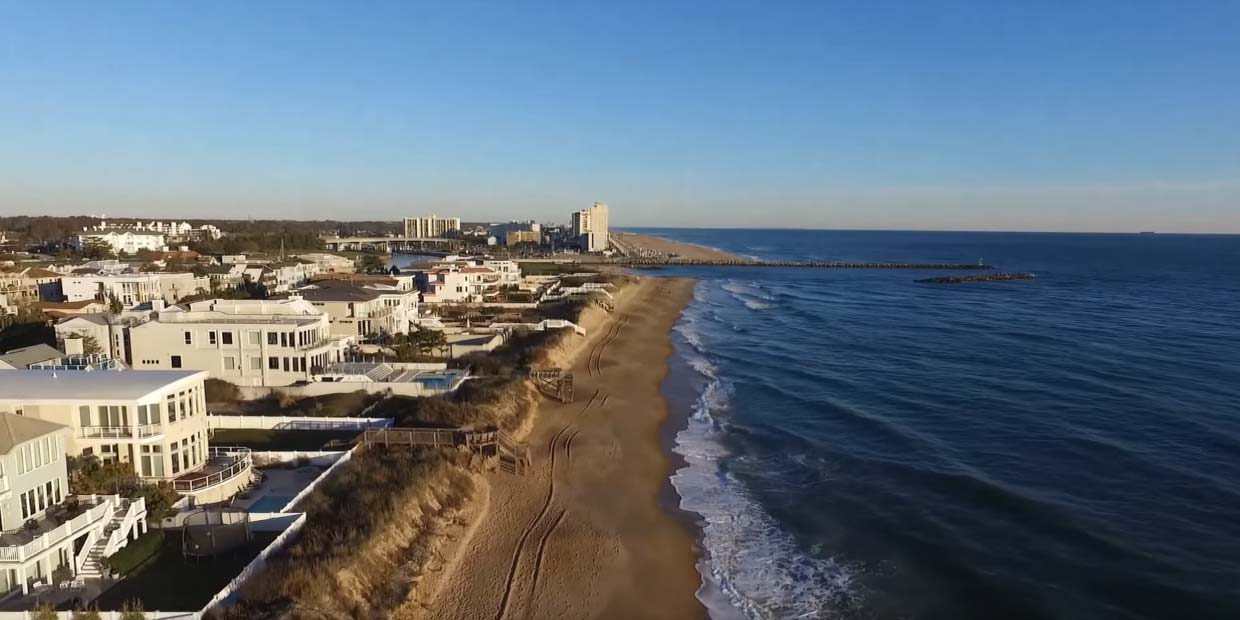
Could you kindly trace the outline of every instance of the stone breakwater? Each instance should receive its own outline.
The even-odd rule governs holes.
[[[606,264],[635,267],[666,266],[730,266],[780,267],[834,268],[841,269],[896,269],[919,270],[992,270],[993,266],[984,264],[940,263],[889,263],[810,261],[767,261],[742,259],[726,260],[641,258],[607,259]]]
[[[991,274],[986,274],[967,276],[947,276],[915,280],[919,283],[946,284],[957,284],[971,282],[1022,280],[1034,279],[1036,275],[1029,273],[993,273]]]

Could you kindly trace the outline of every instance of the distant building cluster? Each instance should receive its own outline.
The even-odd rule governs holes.
[[[215,240],[221,238],[224,233],[217,227],[208,224],[195,228],[187,222],[178,223],[154,221],[147,223],[119,224],[101,220],[99,224],[86,228],[80,233],[69,239],[68,245],[78,251],[82,251],[93,245],[107,246],[113,252],[119,254],[133,254],[143,251],[161,251],[167,249],[167,243],[207,239]]]

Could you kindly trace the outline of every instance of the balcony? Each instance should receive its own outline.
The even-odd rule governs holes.
[[[109,520],[116,507],[120,505],[121,499],[118,495],[88,496],[77,496],[48,509],[44,516],[29,522],[24,527],[0,533],[0,562],[22,562],[34,555],[80,533],[87,528],[99,525]]]
[[[172,481],[173,489],[179,493],[192,495],[203,492],[233,480],[242,475],[249,475],[252,465],[251,452],[249,448],[233,447],[211,447],[208,452],[208,460],[201,469],[181,475]]]
[[[148,425],[124,426],[89,426],[81,427],[78,432],[78,437],[85,439],[142,439],[155,437],[163,434],[162,424],[146,424]]]

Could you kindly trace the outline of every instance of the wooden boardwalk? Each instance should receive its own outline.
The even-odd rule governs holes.
[[[365,445],[386,447],[397,446],[432,446],[461,448],[485,457],[497,457],[501,468],[509,473],[522,474],[528,471],[530,462],[528,446],[511,438],[508,434],[498,430],[476,431],[448,428],[391,427],[380,429],[367,429],[359,440]]]

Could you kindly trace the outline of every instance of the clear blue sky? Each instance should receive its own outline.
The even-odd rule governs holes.
[[[744,2],[656,2],[474,3],[158,2],[0,2],[0,213],[381,219],[434,212],[475,220],[522,218],[566,220],[568,211],[598,200],[612,204],[613,225],[859,227],[863,228],[1240,231],[1240,2],[884,2],[866,1]]]

